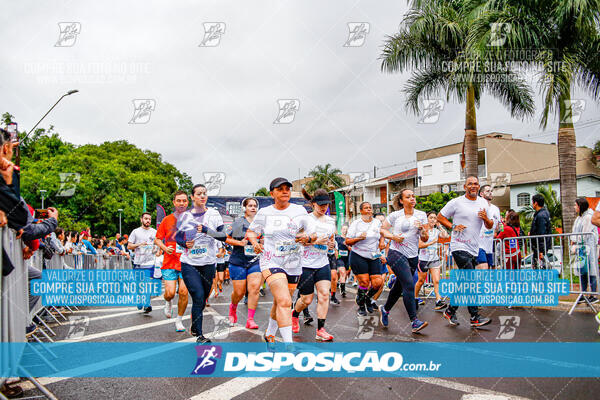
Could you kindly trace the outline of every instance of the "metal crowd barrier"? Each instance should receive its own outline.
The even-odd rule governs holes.
[[[46,269],[63,269],[67,268],[80,269],[130,269],[134,267],[130,258],[119,255],[105,255],[75,254],[70,254],[62,255],[54,254],[51,260],[45,260]]]
[[[600,296],[598,285],[599,272],[598,265],[599,254],[598,250],[597,239],[593,233],[565,233],[536,236],[524,236],[499,239],[495,239],[496,258],[502,267],[508,269],[553,269],[559,272],[559,278],[570,280],[570,294],[577,294],[577,297],[569,312],[570,315],[578,303],[585,303],[596,312],[588,296]]]

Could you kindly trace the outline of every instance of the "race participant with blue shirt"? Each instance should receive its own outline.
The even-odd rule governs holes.
[[[290,203],[291,189],[292,185],[287,179],[279,177],[273,180],[269,187],[270,193],[274,200],[274,204],[265,208],[261,208],[248,228],[247,235],[254,248],[255,253],[260,254],[260,266],[261,272],[273,296],[273,305],[271,309],[269,323],[263,338],[268,344],[269,348],[274,348],[276,331],[279,327],[284,343],[289,347],[292,343],[292,295],[298,283],[302,270],[300,263],[302,245],[308,245],[314,243],[316,239],[312,222],[305,208],[299,205]],[[258,238],[259,234],[263,234],[264,244],[259,243]]]
[[[294,333],[299,333],[299,313],[310,305],[314,297],[314,292],[316,287],[318,300],[317,309],[317,321],[316,340],[323,341],[333,341],[333,336],[326,331],[324,327],[329,305],[329,295],[331,288],[331,269],[328,251],[334,247],[335,221],[330,217],[326,215],[330,202],[329,194],[323,189],[317,189],[311,197],[303,188],[303,195],[311,204],[313,211],[309,216],[313,221],[315,231],[317,238],[311,245],[303,246],[303,251],[300,263],[302,267],[302,273],[298,285],[300,296],[294,305],[294,310],[292,314],[292,329]]]
[[[155,258],[154,243],[156,235],[156,230],[150,226],[151,224],[151,214],[145,211],[140,217],[141,226],[133,230],[129,236],[127,249],[135,251],[134,252],[133,268],[143,270],[147,280],[153,279],[153,274]],[[149,300],[147,304],[138,305],[138,309],[144,308],[144,312],[148,313],[152,311],[151,304]]]
[[[388,215],[381,229],[382,234],[385,238],[390,240],[390,249],[388,255],[388,263],[396,277],[385,304],[379,307],[381,324],[387,328],[389,319],[389,312],[401,296],[411,323],[413,333],[418,332],[429,324],[417,318],[414,283],[413,276],[417,268],[419,251],[418,246],[419,240],[428,241],[428,234],[423,228],[427,221],[426,213],[415,209],[416,199],[411,189],[403,189],[394,197],[394,205],[397,210]]]
[[[178,220],[176,239],[177,243],[184,248],[180,258],[181,262],[181,270],[184,282],[193,300],[192,309],[191,334],[197,337],[197,343],[204,344],[212,342],[207,338],[203,334],[202,326],[203,322],[203,311],[212,286],[216,270],[217,241],[225,241],[226,235],[222,218],[217,210],[205,207],[208,199],[206,186],[197,183],[192,189],[193,208],[181,214]]]
[[[491,185],[485,185],[480,188],[479,196],[486,200],[489,206],[489,210],[488,215],[491,220],[493,220],[493,226],[489,229],[483,224],[481,230],[479,244],[479,250],[476,269],[486,269],[494,267],[494,242],[493,244],[495,234],[498,229],[501,217],[499,208],[491,203],[493,199],[493,191]]]
[[[451,230],[451,236],[450,249],[454,260],[459,269],[474,269],[477,264],[477,258],[479,251],[479,239],[482,225],[489,229],[493,228],[494,221],[488,217],[489,203],[478,195],[480,185],[478,178],[474,176],[468,176],[464,185],[465,195],[450,200],[439,213],[437,219],[445,227]],[[468,310],[471,316],[470,325],[475,328],[491,323],[489,318],[481,317],[477,306],[468,306]],[[460,325],[455,313],[458,307],[450,304],[443,315],[452,326]],[[452,217],[452,223],[448,219]]]
[[[254,320],[255,313],[258,303],[260,288],[263,282],[263,278],[260,269],[258,254],[254,253],[254,247],[249,243],[246,233],[258,210],[258,201],[254,198],[245,198],[242,202],[244,216],[236,219],[233,223],[231,229],[231,233],[225,242],[233,246],[232,253],[230,257],[229,264],[230,278],[233,283],[233,290],[231,296],[231,302],[229,308],[229,320],[231,324],[237,323],[237,305],[248,291],[248,310],[246,326],[247,329],[258,329],[258,326]]]

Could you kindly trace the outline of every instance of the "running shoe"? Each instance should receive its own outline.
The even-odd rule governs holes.
[[[340,305],[340,301],[334,296],[333,295],[330,299],[330,302],[331,304],[339,306]]]
[[[441,300],[436,301],[434,308],[435,311],[440,311],[444,310],[447,306],[447,305],[444,301],[440,299]]]
[[[213,343],[212,342],[212,341],[204,336],[205,335],[199,335],[196,340],[197,343],[202,345],[207,344]]]
[[[333,339],[334,337],[326,331],[324,327],[316,331],[316,337],[315,335],[316,340],[321,341],[333,341]]]
[[[388,281],[388,285],[387,285],[390,290],[393,286],[396,280],[396,276],[395,275],[391,275]]]
[[[172,316],[172,305],[171,301],[165,301],[164,314],[166,318],[171,318]]]
[[[412,321],[412,331],[413,333],[417,333],[428,325],[428,322],[425,321],[425,322],[418,320],[420,319],[416,319]]]
[[[260,297],[264,297],[266,295],[265,291],[262,287],[259,289],[259,293]]]
[[[263,335],[263,339],[267,344],[267,350],[271,352],[274,352],[276,347],[275,336],[273,335]]]
[[[293,317],[292,315],[292,332],[295,333],[299,333],[300,330],[299,325],[299,318],[297,317]]]
[[[176,320],[175,324],[176,332],[185,332],[185,328],[181,320]]]
[[[314,320],[307,308],[303,310],[304,320],[304,325],[310,326],[311,324]]]
[[[419,306],[424,305],[425,305],[425,301],[423,299],[419,298],[417,299],[417,303]]]
[[[366,309],[370,315],[371,314],[377,309],[377,303],[373,304],[372,300],[370,301],[368,301],[366,305]]]
[[[471,318],[470,323],[471,327],[475,327],[475,328],[483,326],[488,324],[491,323],[491,319],[490,319],[486,317],[476,316]]]
[[[599,299],[598,298],[593,296],[589,296],[588,299],[588,301],[592,304],[598,303],[599,301]]]
[[[149,314],[152,310],[152,308],[153,307],[149,306],[144,308],[144,312],[145,314]]]
[[[233,304],[230,304],[229,308],[229,312],[228,316],[230,324],[234,325],[237,321],[237,317],[236,308],[233,307]]]
[[[357,311],[357,315],[360,316],[367,316],[367,312],[365,306],[359,306],[358,310]]]
[[[384,305],[380,305],[379,307],[380,317],[380,322],[383,327],[387,327],[389,322],[389,312],[387,311],[385,311]]]
[[[581,304],[586,302],[585,298],[586,297],[582,295],[577,302],[577,304]]]
[[[446,310],[445,312],[444,310],[443,316],[446,320],[447,319],[450,324],[451,325],[456,326],[460,324],[457,319],[455,314],[452,314],[448,312],[448,310]]]
[[[341,292],[341,294],[342,298],[346,298],[346,291],[344,290],[339,291]]]
[[[247,329],[258,329],[259,327],[255,322],[253,318],[249,318],[247,321],[246,326]]]
[[[193,336],[198,336],[198,334],[194,327],[193,323],[190,327],[190,334]]]

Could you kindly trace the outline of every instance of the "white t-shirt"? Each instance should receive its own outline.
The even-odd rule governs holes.
[[[301,261],[301,268],[317,269],[325,266],[329,266],[328,251],[328,247],[325,243],[324,245],[317,245],[303,246],[303,251]],[[312,213],[308,216],[313,220],[314,230],[320,240],[323,237],[331,238],[331,236],[335,234],[336,230],[335,220],[328,216],[324,216],[320,219],[317,219]]]
[[[439,246],[438,241],[440,232],[436,227],[428,231],[429,238],[426,244],[430,244],[428,247],[420,249],[419,256],[419,261],[425,261],[429,262],[434,261],[439,261]]]
[[[501,218],[500,211],[498,207],[492,204],[489,205],[488,218],[493,220],[494,224],[491,229],[487,229],[483,223],[480,234],[479,248],[483,249],[486,253],[491,254],[493,251],[493,247],[494,233],[497,228]]]
[[[425,212],[418,210],[413,210],[413,215],[406,217],[404,209],[390,213],[386,219],[386,220],[391,226],[391,233],[403,237],[404,239],[401,244],[393,240],[390,242],[390,249],[395,250],[399,252],[408,258],[413,258],[418,256],[419,254],[418,244],[420,235],[416,226],[416,222],[419,221],[424,226],[427,222],[427,216]]]
[[[260,209],[253,220],[248,229],[258,234],[263,234],[264,242],[263,251],[260,256],[260,267],[262,271],[272,268],[281,268],[289,275],[293,276],[300,275],[302,271],[300,264],[300,260],[302,248],[300,244],[295,242],[296,235],[302,232],[311,235],[314,231],[313,223],[314,219],[310,218],[305,208],[299,205],[290,203],[286,209],[282,210],[278,210],[273,205]]]
[[[194,231],[194,246],[189,250],[186,246],[182,251],[180,261],[185,264],[200,266],[217,264],[217,259],[216,254],[219,241],[204,233],[195,231],[200,223],[210,229],[215,230],[224,223],[218,211],[212,208],[207,208],[205,214],[194,216],[193,209],[185,212],[180,215],[177,222],[178,230],[188,232],[190,236],[186,237],[187,242],[191,239],[191,235]]]
[[[353,252],[365,258],[374,259],[378,258],[377,254],[380,254],[379,246],[381,223],[379,219],[373,218],[371,222],[366,222],[360,217],[352,222],[348,230],[347,238],[357,238],[365,231],[367,234],[366,238],[352,245],[352,252]]]
[[[600,202],[599,202],[596,207],[595,211],[596,211],[600,212]]]
[[[466,228],[461,232],[452,230],[450,247],[451,251],[465,251],[476,257],[479,251],[479,236],[483,225],[483,221],[477,214],[481,209],[485,210],[489,217],[489,207],[488,203],[485,199],[478,197],[474,200],[470,200],[464,195],[451,200],[444,206],[440,212],[443,216],[449,219],[452,218],[453,225],[464,225]]]
[[[154,267],[155,256],[154,251],[155,249],[154,240],[156,236],[156,230],[153,228],[144,229],[143,227],[138,227],[131,232],[128,241],[133,244],[147,243],[134,249],[134,264],[145,267]]]

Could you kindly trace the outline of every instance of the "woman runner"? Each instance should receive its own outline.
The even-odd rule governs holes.
[[[404,188],[394,199],[394,207],[398,210],[388,215],[381,230],[384,237],[391,240],[388,256],[388,262],[396,277],[396,281],[391,289],[385,304],[379,307],[381,325],[388,327],[389,313],[401,295],[412,326],[412,332],[416,333],[429,324],[421,321],[417,318],[413,276],[417,267],[419,250],[418,246],[419,240],[426,242],[428,238],[427,232],[422,228],[427,222],[426,214],[422,211],[414,209],[416,199],[412,190]]]
[[[438,238],[448,238],[449,236],[445,229],[437,221],[437,215],[434,211],[427,213],[427,224],[424,228],[428,235],[428,242],[419,241],[419,247],[418,280],[415,286],[415,297],[417,297],[420,290],[426,279],[428,271],[433,282],[436,299],[434,311],[443,311],[446,305],[439,293],[440,270],[441,265],[438,242]]]
[[[246,233],[258,210],[258,201],[254,198],[247,198],[242,201],[242,208],[245,216],[237,218],[233,223],[231,233],[225,242],[233,246],[229,262],[230,277],[233,282],[233,291],[231,295],[231,302],[229,308],[229,321],[233,324],[237,322],[237,306],[239,301],[245,296],[247,287],[248,299],[248,310],[246,328],[251,329],[258,329],[258,325],[254,321],[255,312],[258,304],[259,290],[263,282],[259,264],[259,260],[253,246],[249,244]]]

